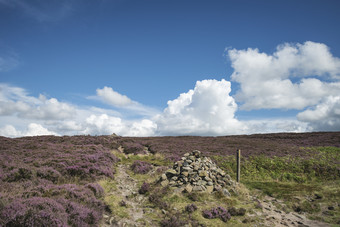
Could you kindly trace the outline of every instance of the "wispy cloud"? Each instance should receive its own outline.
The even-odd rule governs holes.
[[[63,19],[67,17],[71,14],[72,10],[72,6],[73,0],[47,0],[49,1],[41,0],[0,0],[0,4],[6,6],[15,10],[20,10],[26,15],[40,22],[55,22]]]
[[[97,100],[102,102],[113,107],[129,111],[131,112],[127,114],[129,114],[147,116],[153,116],[159,113],[159,112],[160,111],[155,108],[149,107],[142,104],[129,98],[128,96],[121,94],[110,87],[104,86],[104,88],[100,88],[96,89],[96,95],[94,96],[89,96],[87,97],[88,99]]]
[[[17,55],[12,53],[8,54],[1,53],[0,56],[0,72],[6,72],[11,70],[15,68],[19,65],[19,61]]]

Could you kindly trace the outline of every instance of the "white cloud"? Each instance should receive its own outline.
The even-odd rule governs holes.
[[[58,134],[43,127],[42,125],[34,123],[30,123],[25,130],[21,131],[16,129],[14,126],[10,125],[5,125],[4,127],[0,128],[0,134],[1,136],[12,137],[34,136],[43,135],[58,135]]]
[[[123,120],[120,112],[114,110],[99,108],[91,106],[85,106],[81,107],[59,101],[55,98],[47,98],[41,94],[39,97],[30,96],[26,90],[21,88],[0,83],[0,128],[1,126],[0,135],[12,137],[48,134],[72,135],[77,134],[87,134],[98,135],[115,133],[120,135],[129,136],[149,136],[153,135],[157,127],[153,121],[147,119]],[[131,102],[133,104],[130,108],[142,115],[156,113],[154,109]],[[112,89],[103,89],[104,95],[111,94]],[[32,123],[32,121],[37,122],[39,123]]]
[[[83,132],[85,133],[83,134],[110,134],[114,133],[118,134],[123,130],[124,126],[121,119],[117,117],[113,117],[109,116],[106,114],[102,114],[98,116],[93,114],[87,118],[86,117],[85,125],[86,123],[86,128]]]
[[[97,89],[97,97],[103,101],[103,102],[113,106],[122,107],[131,105],[134,103],[131,99],[126,96],[119,93],[115,91],[110,87],[106,87],[106,86],[102,89]]]
[[[308,123],[302,122],[295,119],[279,118],[275,119],[270,119],[254,120],[244,121],[242,122],[248,126],[247,134],[262,133],[273,133],[286,132],[299,133],[309,131]]]
[[[320,131],[326,130],[339,131],[340,129],[340,96],[328,96],[324,101],[312,108],[310,108],[302,112],[297,115],[298,120],[309,123],[311,130]]]
[[[147,119],[131,121],[123,121],[121,118],[109,116],[105,114],[98,115],[94,115],[94,114],[87,118],[85,124],[85,128],[82,133],[85,134],[99,135],[104,134],[110,134],[114,133],[123,136],[153,136],[157,126],[153,121]]]
[[[48,99],[45,96],[41,95],[37,98],[28,95],[24,89],[17,87],[10,86],[6,84],[0,84],[0,116],[11,115],[16,115],[21,118],[29,119],[33,119],[40,120],[38,119],[46,120],[67,119],[71,118],[75,115],[76,109],[75,107],[67,103],[61,102],[54,98]]]
[[[136,101],[131,100],[130,98],[115,91],[110,87],[104,87],[104,88],[96,90],[97,95],[95,96],[90,96],[86,98],[90,99],[103,101],[102,102],[117,108],[124,109],[134,113],[134,114],[146,116],[151,117],[159,113],[159,110],[156,109],[151,107],[145,106],[141,104]]]
[[[163,113],[155,117],[155,121],[157,124],[157,130],[159,134],[164,135],[213,135],[236,134],[245,133],[246,127],[241,122],[236,119],[234,115],[237,109],[237,105],[234,100],[229,94],[231,90],[229,81],[223,80],[219,81],[215,80],[204,80],[202,81],[197,81],[196,85],[194,89],[182,94],[176,99],[168,102],[168,106]]]
[[[231,78],[240,84],[240,89],[235,96],[236,100],[243,103],[241,108],[249,110],[256,109],[303,109],[310,106],[318,104],[325,96],[335,95],[339,94],[340,86],[340,59],[332,56],[328,47],[324,44],[307,41],[303,44],[285,44],[278,46],[276,52],[271,55],[264,53],[260,53],[258,49],[237,50],[235,49],[228,50],[228,55],[231,61],[234,71]],[[332,82],[321,81],[320,78],[335,80]]]
[[[12,137],[49,134],[58,135],[90,134],[95,135],[110,134],[114,133],[124,136],[193,135],[206,135],[213,136],[217,135],[284,132],[301,132],[315,130],[340,130],[340,59],[332,56],[327,45],[311,42],[306,42],[302,44],[286,44],[278,46],[274,54],[260,53],[258,49],[237,50],[232,48],[228,52],[234,71],[231,78],[241,86],[234,97],[230,96],[231,88],[231,83],[225,80],[206,80],[198,81],[193,89],[179,95],[176,99],[168,101],[168,105],[161,114],[157,109],[145,106],[115,91],[110,87],[106,87],[96,90],[96,96],[86,98],[101,101],[112,106],[112,109],[100,108],[93,106],[79,106],[43,96],[35,97],[22,88],[0,83],[0,135]],[[237,101],[241,103],[241,108],[248,110],[259,109],[294,109],[301,110],[296,119],[286,118],[240,121],[235,116],[238,110]]]
[[[139,137],[150,136],[154,136],[157,128],[157,124],[154,122],[148,119],[143,119],[143,120],[130,123],[130,124],[122,134],[122,135],[135,136]]]

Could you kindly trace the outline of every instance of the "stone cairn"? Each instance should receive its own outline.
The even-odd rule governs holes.
[[[193,191],[200,192],[206,192],[210,193],[214,191],[222,191],[224,195],[230,196],[230,191],[236,194],[237,193],[235,188],[236,184],[229,175],[219,168],[216,165],[209,157],[201,157],[201,152],[197,150],[192,151],[194,152],[184,154],[180,161],[178,161],[174,164],[172,169],[169,169],[161,176],[160,181],[163,187],[168,185],[172,187],[178,188],[185,191],[189,193]]]

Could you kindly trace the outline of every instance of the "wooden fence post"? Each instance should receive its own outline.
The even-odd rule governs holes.
[[[240,164],[241,154],[241,150],[239,149],[238,148],[236,156],[237,166],[237,182],[240,182],[240,171],[241,167]]]

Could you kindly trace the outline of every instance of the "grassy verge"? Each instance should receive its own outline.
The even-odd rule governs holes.
[[[309,158],[298,158],[300,157],[291,158],[290,156],[278,157],[255,156],[242,160],[241,177],[241,182],[252,191],[259,190],[264,194],[283,200],[292,211],[307,213],[310,218],[333,224],[340,224],[340,148],[334,147],[310,147],[308,148],[299,148],[302,150],[309,153]],[[230,156],[224,157],[215,155],[214,159],[229,173],[235,177],[236,162],[234,156]]]

